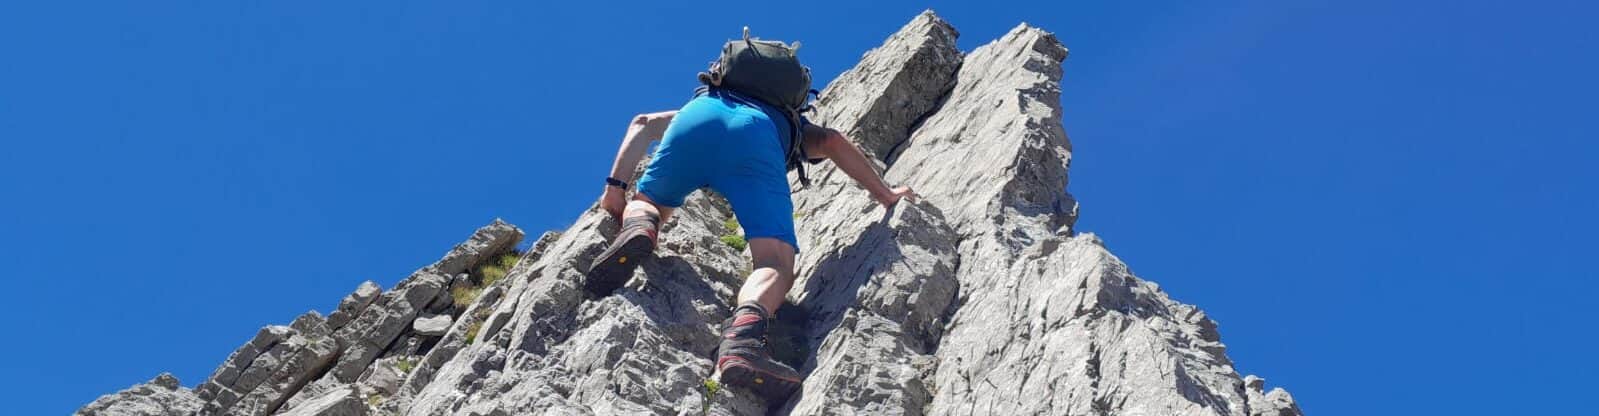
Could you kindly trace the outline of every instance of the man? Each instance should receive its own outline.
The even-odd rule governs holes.
[[[601,202],[601,207],[622,220],[621,230],[609,248],[599,256],[585,278],[585,288],[595,297],[606,296],[629,280],[638,262],[653,253],[660,225],[688,194],[702,187],[710,187],[726,197],[744,231],[755,267],[739,291],[733,317],[724,323],[716,367],[723,383],[747,387],[771,399],[785,399],[802,382],[796,370],[772,359],[765,341],[767,322],[794,283],[793,264],[797,248],[790,186],[786,174],[794,130],[781,109],[739,91],[710,83],[680,110],[639,115],[632,120],[619,148]],[[903,198],[917,198],[909,187],[888,187],[864,154],[839,132],[798,118],[802,155],[810,164],[831,159],[842,171],[866,188],[871,197],[887,208]],[[624,198],[629,184],[616,178],[629,178],[650,142],[662,140],[637,186],[637,192],[629,202]]]

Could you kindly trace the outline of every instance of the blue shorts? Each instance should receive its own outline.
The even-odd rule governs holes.
[[[763,110],[759,104],[728,92],[712,91],[689,102],[675,115],[637,186],[639,192],[661,205],[675,208],[682,205],[685,197],[699,188],[708,187],[727,197],[747,239],[775,238],[788,243],[798,251],[786,164],[787,134],[780,134],[780,129],[789,129],[787,120]]]

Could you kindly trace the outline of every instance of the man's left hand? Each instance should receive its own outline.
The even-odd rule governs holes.
[[[607,185],[600,201],[600,207],[604,210],[612,215],[613,219],[620,219],[627,205],[626,196],[626,192],[617,187]]]

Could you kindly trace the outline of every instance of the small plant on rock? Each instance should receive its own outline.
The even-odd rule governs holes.
[[[465,337],[465,343],[469,345],[474,343],[479,332],[481,330],[482,324],[481,320],[472,323],[467,327]]]
[[[702,416],[706,416],[710,414],[710,411],[713,400],[720,389],[719,383],[713,379],[706,379],[703,384],[702,394],[704,395],[702,402]]]
[[[403,373],[410,373],[414,368],[416,363],[413,359],[407,358],[402,358],[396,362],[396,367]]]
[[[743,251],[747,246],[747,242],[742,236],[736,235],[725,235],[720,237],[721,241],[728,246],[738,251]]]
[[[462,286],[451,289],[451,294],[454,305],[459,309],[464,309],[469,306],[481,295],[482,289],[477,287],[466,286]]]

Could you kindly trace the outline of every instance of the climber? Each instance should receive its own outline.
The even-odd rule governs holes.
[[[638,115],[631,121],[616,156],[599,205],[622,223],[620,232],[585,274],[584,287],[594,297],[606,296],[630,279],[639,261],[653,253],[661,225],[691,192],[706,186],[725,196],[744,231],[754,266],[738,293],[734,315],[724,322],[716,369],[723,383],[747,387],[771,399],[783,400],[799,386],[800,376],[793,368],[772,359],[765,341],[767,323],[794,283],[794,258],[798,250],[787,170],[795,169],[802,184],[807,184],[803,164],[831,160],[847,175],[866,188],[872,198],[888,209],[904,198],[918,198],[909,187],[889,187],[860,149],[838,131],[810,123],[798,114],[809,109],[810,77],[808,68],[800,66],[794,52],[799,45],[750,39],[746,28],[742,40],[729,41],[709,70],[698,75],[702,84],[694,98],[679,110]],[[639,181],[631,201],[625,199],[630,184],[619,178],[630,178],[650,142],[662,140]]]

